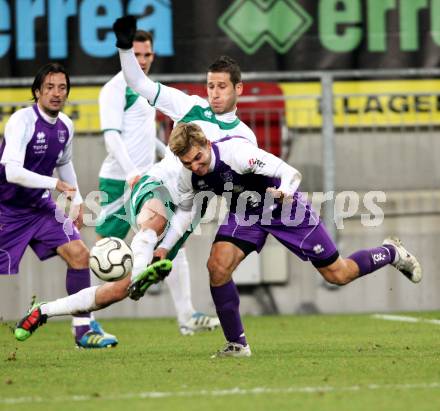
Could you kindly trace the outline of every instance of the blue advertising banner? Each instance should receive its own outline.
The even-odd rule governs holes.
[[[39,66],[49,61],[61,61],[72,75],[103,75],[115,73],[119,68],[111,25],[117,17],[133,13],[138,19],[138,27],[154,32],[156,60],[152,70],[164,73],[185,73],[202,72],[219,54],[228,54],[239,61],[244,71],[397,68],[438,67],[440,62],[440,0],[199,0],[0,0],[0,78],[33,76]]]

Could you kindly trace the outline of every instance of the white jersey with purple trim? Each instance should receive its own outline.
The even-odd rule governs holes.
[[[235,195],[248,190],[255,190],[253,179],[239,177],[247,175],[254,174],[281,180],[277,189],[288,195],[293,195],[298,189],[301,179],[299,171],[289,165],[279,158],[251,144],[245,139],[237,137],[217,142],[211,149],[212,156],[210,170],[206,178],[195,176],[190,170],[183,168],[179,176],[178,183],[179,207],[185,210],[191,209],[195,192],[205,190],[214,190],[217,195],[229,190],[224,187],[229,183],[233,186],[228,189]],[[198,189],[194,189],[194,176],[197,181]],[[243,182],[247,182],[248,186],[243,186]]]
[[[99,101],[101,128],[102,131],[113,130],[120,132],[123,141],[127,149],[129,155],[134,164],[141,172],[145,172],[155,162],[156,138],[156,133],[155,110],[148,102],[148,101],[128,87],[122,72],[120,72],[104,85],[100,92]],[[118,161],[113,155],[108,154],[103,163],[100,170],[99,177],[120,180],[125,180],[125,173]]]

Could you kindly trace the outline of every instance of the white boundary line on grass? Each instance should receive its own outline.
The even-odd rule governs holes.
[[[440,325],[440,320],[434,319],[428,319],[415,317],[407,316],[396,315],[380,314],[375,314],[371,316],[376,319],[405,322],[414,323],[427,323],[436,325]]]
[[[174,392],[144,392],[102,396],[98,394],[88,395],[75,395],[49,398],[37,397],[0,398],[0,404],[15,404],[32,403],[36,402],[41,403],[48,403],[72,401],[78,401],[76,402],[95,400],[108,401],[134,399],[150,399],[167,398],[190,397],[214,397],[244,395],[275,394],[308,394],[338,392],[352,392],[370,390],[391,390],[440,389],[440,382],[433,382],[429,383],[409,384],[376,384],[345,386],[340,387],[334,386],[315,386],[276,388],[267,388],[263,387],[249,388],[236,388],[221,390],[178,391]]]

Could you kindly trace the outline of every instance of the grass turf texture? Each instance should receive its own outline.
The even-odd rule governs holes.
[[[210,355],[223,344],[223,336],[220,330],[191,337],[180,337],[174,319],[119,320],[101,321],[106,330],[117,335],[120,342],[118,348],[102,350],[74,350],[69,323],[50,320],[26,342],[15,341],[9,327],[13,323],[3,323],[0,329],[0,410],[125,410],[264,410],[354,410],[358,411],[415,409],[419,411],[440,409],[440,384],[439,325],[378,320],[368,315],[341,315],[337,316],[302,316],[246,317],[244,321],[253,353],[250,359],[210,359]],[[439,318],[440,313],[412,313],[416,317]]]

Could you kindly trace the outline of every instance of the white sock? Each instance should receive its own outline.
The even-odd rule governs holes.
[[[95,297],[98,286],[94,286],[83,289],[76,293],[63,298],[58,299],[54,301],[46,303],[41,306],[41,313],[48,315],[48,317],[64,315],[71,315],[83,313],[95,310],[99,308],[95,302]],[[91,318],[80,318],[78,317],[73,319],[75,325],[84,325],[89,324]]]
[[[173,268],[170,274],[164,279],[170,291],[174,304],[176,310],[178,323],[183,324],[187,322],[195,312],[191,298],[191,287],[189,267],[185,251],[184,249],[180,249],[173,261]]]
[[[131,247],[133,254],[134,262],[133,260],[132,279],[136,277],[140,273],[145,270],[148,265],[150,264],[153,257],[153,252],[157,242],[157,235],[155,231],[151,229],[142,230],[137,233],[132,240]]]

